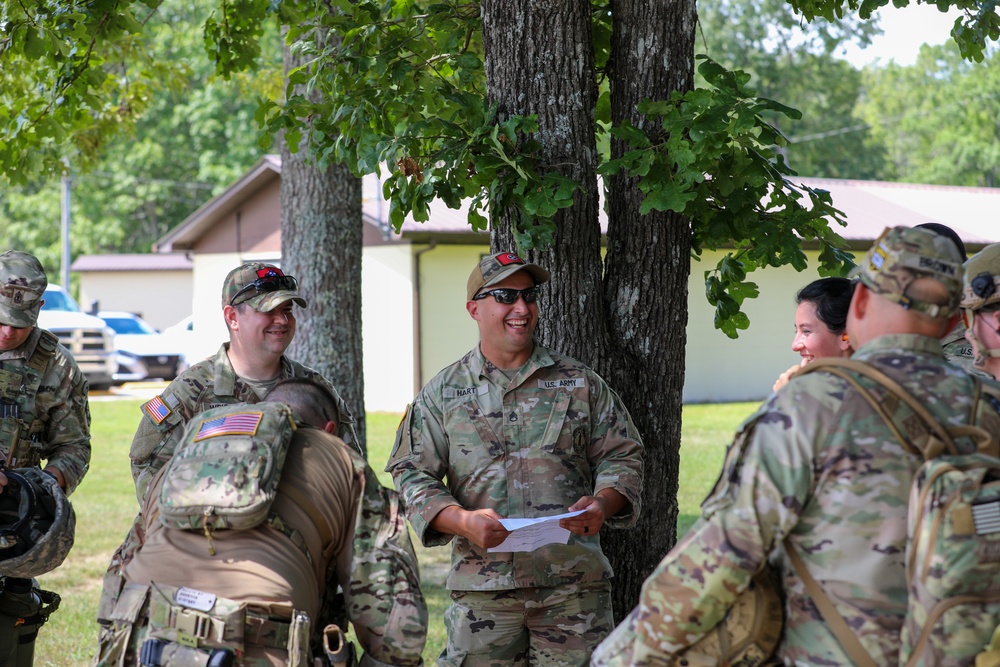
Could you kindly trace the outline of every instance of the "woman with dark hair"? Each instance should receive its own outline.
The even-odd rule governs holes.
[[[830,277],[816,280],[801,289],[796,296],[795,334],[792,344],[792,350],[799,353],[802,358],[801,362],[780,375],[773,388],[775,391],[784,385],[795,371],[816,358],[850,356],[852,349],[845,329],[848,310],[854,290],[854,282],[845,278]]]

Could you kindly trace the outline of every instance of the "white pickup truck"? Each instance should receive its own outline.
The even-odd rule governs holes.
[[[44,293],[44,303],[40,312],[37,325],[57,335],[61,344],[68,349],[87,379],[91,389],[106,389],[111,386],[113,373],[117,370],[116,354],[113,345],[114,333],[101,318],[86,314],[68,292],[60,286],[49,284]]]

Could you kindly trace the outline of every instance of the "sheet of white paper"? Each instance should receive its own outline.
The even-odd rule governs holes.
[[[523,552],[532,551],[541,546],[552,543],[559,543],[564,544],[568,542],[570,532],[558,526],[559,520],[576,516],[584,512],[585,509],[558,515],[534,518],[507,518],[499,520],[503,526],[512,533],[498,546],[488,549],[489,552]]]

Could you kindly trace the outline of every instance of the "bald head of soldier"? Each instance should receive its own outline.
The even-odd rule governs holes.
[[[856,348],[880,336],[892,334],[917,334],[940,338],[953,328],[959,318],[959,304],[962,292],[962,259],[958,249],[950,239],[923,228],[894,227],[886,229],[873,245],[854,273],[859,281],[848,312],[847,331]]]
[[[265,401],[283,403],[289,407],[304,423],[332,434],[336,434],[338,424],[336,403],[334,398],[328,389],[308,378],[299,377],[282,380],[271,389],[264,398]]]

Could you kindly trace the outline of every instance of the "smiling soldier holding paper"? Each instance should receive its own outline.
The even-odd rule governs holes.
[[[611,567],[599,544],[601,526],[629,527],[639,515],[642,480],[642,444],[622,401],[597,374],[579,362],[538,345],[532,337],[538,320],[539,286],[548,281],[550,273],[508,251],[483,258],[468,280],[466,309],[479,326],[480,344],[429,382],[415,398],[401,424],[387,469],[405,497],[409,520],[425,547],[452,543],[452,565],[447,582],[453,600],[444,617],[449,638],[438,665],[586,665],[593,647],[613,629],[610,589]],[[489,552],[509,536],[501,519],[546,517],[584,509],[578,516],[560,520],[559,525],[570,532],[567,543],[551,542],[531,551]]]

